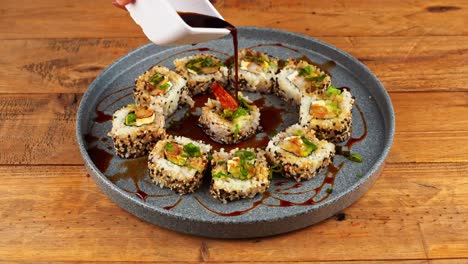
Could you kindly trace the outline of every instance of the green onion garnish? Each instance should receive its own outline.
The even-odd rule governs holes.
[[[174,147],[172,143],[168,143],[165,145],[165,149],[168,151],[171,151],[175,148]]]
[[[239,150],[234,153],[235,158],[236,157],[238,157],[242,159],[251,160],[255,158],[255,153],[250,151],[244,150]]]
[[[297,130],[295,133],[296,136],[302,136],[303,132],[302,130]]]
[[[157,85],[159,83],[164,79],[164,75],[163,75],[159,73],[155,73],[154,75],[150,77],[148,81],[153,85]]]
[[[239,102],[241,107],[242,107],[247,110],[250,111],[252,110],[252,106],[243,98],[242,97],[238,97]]]
[[[273,175],[278,174],[282,175],[283,174],[282,167],[280,163],[278,163],[274,164],[274,165],[270,167],[269,175],[269,179],[272,179],[273,177]]]
[[[299,69],[299,76],[306,76],[312,74],[313,71],[311,66],[309,65],[306,66],[306,67]]]
[[[202,73],[201,68],[208,67],[220,66],[222,64],[214,62],[212,58],[197,58],[189,61],[186,65],[187,68],[197,73],[197,74],[201,74]]]
[[[199,147],[192,143],[189,143],[183,147],[184,152],[188,154],[191,157],[197,157],[201,156],[201,154],[200,147]]]
[[[230,175],[222,172],[217,172],[216,174],[213,170],[212,175],[212,177],[215,178],[227,177],[231,177]]]
[[[313,143],[309,141],[306,137],[302,136],[301,135],[301,139],[304,143],[306,145],[311,148],[311,152],[312,152],[318,149],[318,147]]]
[[[305,78],[306,81],[310,81],[316,83],[321,83],[326,77],[326,76],[324,73],[323,75],[314,77],[309,77]]]
[[[260,63],[263,62],[268,62],[268,60],[264,58],[260,57],[248,56],[244,56],[243,58],[249,61],[254,62]]]
[[[137,118],[136,114],[133,112],[131,112],[127,114],[125,121],[125,125],[130,126],[134,125],[135,122]]]
[[[236,139],[239,135],[239,125],[237,124],[235,124],[234,129],[233,133],[234,131],[234,136]]]
[[[332,84],[327,90],[327,96],[332,96],[333,94],[337,94],[337,95],[341,94],[341,90],[340,90],[334,86]]]
[[[348,156],[350,157],[346,157],[350,160],[354,162],[362,163],[361,162],[363,161],[363,157],[360,155],[356,153],[352,153],[352,154]]]
[[[203,67],[211,67],[216,66],[216,65],[212,59],[210,58],[205,58],[207,59],[203,59],[200,64]]]
[[[160,90],[164,90],[168,89],[171,85],[169,82],[167,82],[165,83],[160,86],[159,87]]]

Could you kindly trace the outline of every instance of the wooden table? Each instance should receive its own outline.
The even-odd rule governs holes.
[[[1,2],[0,18],[0,260],[6,263],[55,262],[136,262],[259,261],[308,261],[322,263],[468,263],[468,0],[437,1],[397,0],[380,1],[350,0],[313,1],[285,0],[223,0],[215,3],[221,13],[233,24],[278,28],[316,37],[349,52],[368,66],[381,80],[390,94],[396,111],[396,136],[385,170],[373,188],[355,204],[344,211],[346,219],[339,222],[334,217],[314,226],[289,234],[266,238],[239,240],[210,239],[179,234],[144,222],[121,209],[104,195],[87,175],[75,139],[76,111],[82,95],[92,80],[110,63],[147,40],[125,11],[113,8],[109,1],[79,0],[74,1],[46,0],[38,1],[17,0]]]

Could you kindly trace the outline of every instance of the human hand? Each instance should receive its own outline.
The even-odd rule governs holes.
[[[125,5],[131,3],[135,1],[136,0],[112,0],[112,4],[115,6],[120,8],[126,10]]]

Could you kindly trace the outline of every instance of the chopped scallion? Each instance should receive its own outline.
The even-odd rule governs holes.
[[[306,137],[302,136],[301,135],[301,139],[304,143],[306,145],[310,148],[311,148],[311,152],[312,152],[318,149],[318,147],[313,143],[309,141]]]
[[[197,157],[201,156],[201,154],[200,147],[199,147],[192,143],[189,143],[183,147],[184,152],[188,154],[191,157]]]
[[[236,124],[234,126],[234,132],[233,130],[234,134],[234,136],[236,139],[239,135],[239,126],[240,125]]]
[[[348,158],[350,160],[354,162],[362,163],[361,162],[363,161],[363,157],[360,155],[356,153],[352,153]]]
[[[131,112],[127,114],[125,121],[125,125],[129,126],[133,126],[136,121],[137,117],[135,113],[133,112]]]
[[[154,75],[150,77],[148,81],[153,85],[157,85],[158,84],[164,79],[164,75],[163,75],[159,73],[155,73]]]
[[[165,83],[160,86],[159,87],[160,90],[165,90],[169,88],[170,86],[171,88],[171,84],[168,82]]]
[[[333,94],[337,94],[337,95],[341,94],[341,90],[340,90],[334,86],[332,84],[327,90],[327,94],[328,96],[332,96]]]

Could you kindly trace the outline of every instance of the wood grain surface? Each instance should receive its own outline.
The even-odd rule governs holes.
[[[405,1],[337,0],[326,1],[286,0],[224,0],[212,1],[223,16],[232,24],[276,28],[309,35],[330,43],[358,58],[374,72],[389,91],[396,113],[396,135],[385,169],[375,185],[356,203],[342,212],[345,219],[331,218],[319,224],[292,233],[260,239],[228,240],[210,239],[185,235],[163,229],[140,220],[123,210],[107,198],[88,177],[78,150],[75,135],[76,112],[83,93],[98,74],[113,61],[133,49],[148,42],[126,12],[113,7],[109,1],[17,0],[4,2],[0,7],[0,120],[0,263],[66,263],[221,262],[297,262],[336,263],[465,264],[468,260],[468,0],[429,1],[409,0]]]

